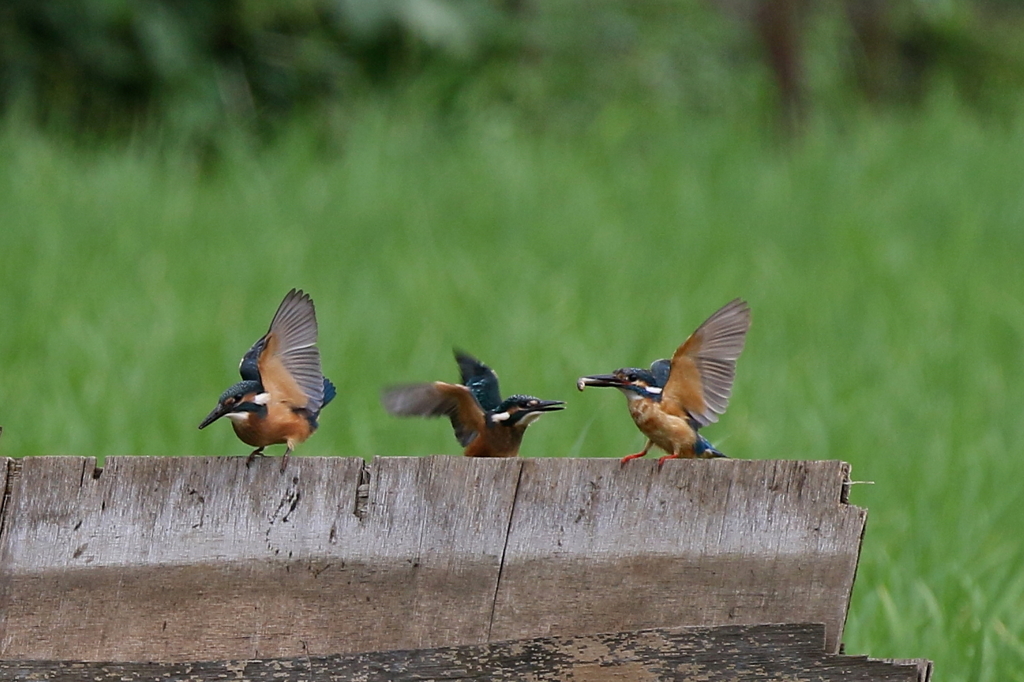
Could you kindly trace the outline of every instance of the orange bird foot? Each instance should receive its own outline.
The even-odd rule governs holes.
[[[679,458],[681,455],[671,454],[662,457],[658,459],[658,464],[657,464],[659,471],[666,460]]]
[[[631,460],[643,457],[647,454],[647,450],[637,453],[628,455],[622,458],[620,462],[621,465],[625,465],[625,463]]]
[[[266,457],[263,451],[263,448],[258,448],[248,455],[246,462],[246,467],[249,468],[252,464],[256,457]]]

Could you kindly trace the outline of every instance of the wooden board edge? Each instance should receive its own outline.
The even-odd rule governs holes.
[[[537,638],[453,647],[269,659],[175,663],[90,663],[74,661],[0,661],[0,678],[58,682],[130,682],[135,680],[174,679],[183,682],[210,682],[223,679],[286,682],[333,682],[357,678],[366,682],[402,682],[425,679],[479,680],[483,674],[493,674],[495,679],[568,679],[591,680],[629,679],[643,682],[708,679],[707,675],[728,671],[736,681],[786,678],[795,682],[855,680],[930,682],[931,662],[922,659],[890,660],[828,653],[822,648],[823,624],[767,624],[747,626],[724,626],[705,628],[660,628],[594,635]]]

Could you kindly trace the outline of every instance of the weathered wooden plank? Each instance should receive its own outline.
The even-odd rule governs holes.
[[[520,464],[518,460],[478,463],[459,457],[376,460],[362,499],[356,492],[368,476],[362,459],[295,458],[282,476],[273,460],[259,461],[248,470],[242,458],[111,458],[102,474],[94,478],[93,459],[26,458],[12,488],[6,530],[0,540],[0,657],[170,661],[326,653],[430,646],[460,642],[485,641]]]
[[[8,517],[7,510],[11,494],[11,484],[14,469],[20,468],[17,461],[9,458],[0,458],[0,538],[2,538],[4,533],[4,528]]]
[[[659,470],[655,461],[634,461],[620,468],[604,460],[524,460],[491,633],[492,640],[678,625],[714,625],[783,622],[824,622],[827,651],[838,651],[857,564],[866,512],[843,502],[849,467],[842,462],[670,460]]]
[[[33,680],[55,682],[123,682],[171,679],[180,682],[207,682],[226,679],[254,682],[410,682],[416,680],[476,681],[485,680],[511,680],[591,682],[722,681],[775,680],[829,682],[928,682],[930,669],[926,662],[887,662],[823,652],[824,631],[822,625],[792,624],[698,628],[662,629],[571,637],[543,638],[467,646],[329,656],[306,656],[283,659],[166,664],[0,661],[0,675],[5,679]]]
[[[297,656],[457,645],[509,639],[658,627],[769,622],[823,622],[829,651],[836,651],[849,599],[865,512],[843,503],[847,466],[834,462],[669,461],[659,473],[653,460],[620,467],[617,460],[480,460],[458,457],[351,459],[295,458],[283,476],[269,459],[246,468],[241,458],[113,458],[96,478],[92,459],[56,457],[22,459],[20,472],[11,477],[0,542],[0,658],[175,661]]]

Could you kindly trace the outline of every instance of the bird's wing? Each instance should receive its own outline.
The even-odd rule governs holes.
[[[382,404],[390,414],[400,416],[449,417],[459,443],[465,447],[485,428],[485,414],[471,392],[466,386],[441,382],[397,386],[385,389],[382,395]]]
[[[469,354],[456,350],[455,355],[460,371],[462,383],[468,387],[479,404],[485,410],[494,410],[500,405],[501,401],[498,378],[493,370]]]
[[[303,407],[316,416],[324,402],[324,380],[321,370],[319,351],[316,346],[317,336],[317,325],[314,306],[311,298],[300,290],[293,289],[286,296],[277,310],[267,334],[255,344],[243,360],[240,369],[244,378],[250,354],[256,353],[259,378],[265,389],[276,399],[282,400],[295,407]]]
[[[265,335],[255,343],[243,357],[239,366],[239,372],[244,380],[260,381],[260,376],[258,363],[259,358],[265,347],[268,337]]]
[[[658,387],[664,388],[668,381],[671,370],[671,361],[667,359],[660,359],[653,362],[650,367],[650,370],[655,379],[656,385]]]
[[[671,362],[671,370],[662,395],[662,406],[682,410],[701,426],[715,422],[727,408],[735,375],[736,361],[743,349],[751,319],[749,306],[742,299],[735,299],[710,316],[676,351]]]

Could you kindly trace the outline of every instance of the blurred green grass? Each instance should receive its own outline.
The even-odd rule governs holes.
[[[610,111],[580,132],[526,129],[493,110],[450,125],[405,106],[366,106],[355,115],[335,156],[299,128],[262,152],[226,140],[222,159],[212,170],[132,144],[120,148],[72,149],[11,123],[0,134],[0,425],[0,455],[224,455],[248,452],[224,423],[200,433],[195,427],[237,375],[237,360],[263,332],[287,288],[304,287],[317,301],[325,373],[336,382],[341,397],[323,412],[320,431],[296,454],[361,456],[460,452],[446,422],[389,419],[378,406],[379,387],[393,382],[458,378],[451,347],[470,350],[498,370],[504,391],[568,400],[569,408],[530,427],[523,456],[619,457],[643,443],[615,392],[575,392],[575,377],[666,357],[709,313],[737,295],[749,299],[755,317],[728,414],[705,434],[731,457],[846,459],[860,481],[850,499],[871,511],[846,637],[847,651],[881,657],[931,656],[946,680],[1024,680],[1024,544],[1021,514],[1024,304],[1020,262],[1024,249],[1024,126],[983,123],[941,98],[918,113],[852,117],[842,126],[812,122],[801,140],[782,146],[748,120],[667,120],[639,111]]]

